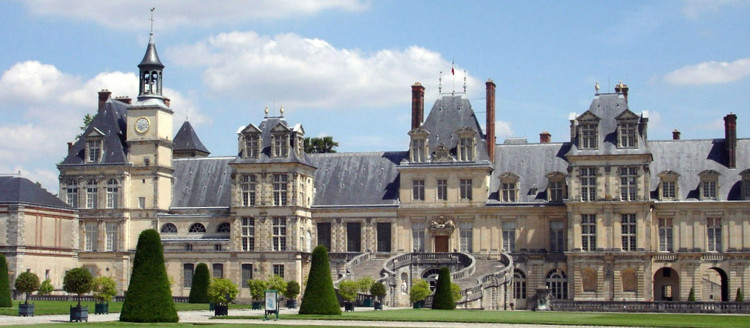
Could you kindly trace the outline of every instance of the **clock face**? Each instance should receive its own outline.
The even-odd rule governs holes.
[[[135,123],[135,128],[137,132],[141,133],[145,133],[149,129],[150,123],[148,119],[144,117],[140,117],[142,118],[137,119]]]

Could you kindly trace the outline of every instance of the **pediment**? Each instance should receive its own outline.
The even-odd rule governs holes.
[[[305,131],[302,125],[300,124],[296,124],[293,129],[293,131],[299,135],[304,135],[305,133]]]
[[[428,130],[422,127],[418,127],[418,128],[413,129],[407,133],[409,134],[408,135],[412,136],[424,137],[426,138],[430,134]]]
[[[271,130],[272,133],[286,133],[291,131],[287,126],[281,123],[277,123]]]
[[[251,123],[248,125],[243,129],[241,131],[242,134],[260,134],[261,132],[261,130],[257,128],[254,124]]]
[[[600,118],[589,110],[588,110],[579,116],[577,118],[578,121],[598,121],[601,119]]]
[[[625,121],[638,120],[639,116],[628,109],[627,109],[615,117],[616,120],[621,121]]]
[[[93,127],[91,131],[85,136],[88,138],[99,138],[104,136],[105,135],[102,131],[95,127]]]
[[[701,177],[717,177],[721,175],[718,171],[709,169],[710,170],[705,170],[700,172],[698,175]]]

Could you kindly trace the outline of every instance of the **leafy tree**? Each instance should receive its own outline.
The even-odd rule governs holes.
[[[92,290],[92,286],[93,278],[90,272],[86,268],[78,267],[66,272],[63,283],[63,288],[66,292],[76,294],[78,295],[78,307],[82,306],[81,305],[81,296],[86,293],[90,292]]]
[[[196,266],[195,273],[193,279],[189,296],[189,303],[209,303],[209,299],[208,290],[210,282],[208,267],[205,263],[200,263]]]
[[[690,302],[696,302],[695,295],[694,287],[691,287],[688,298],[689,303]]]
[[[87,113],[84,117],[83,120],[83,125],[80,127],[81,133],[76,136],[75,140],[76,140],[80,139],[87,128],[93,120],[94,117],[91,115]]]
[[[737,288],[736,296],[735,301],[736,302],[744,302],[744,297],[741,288]]]
[[[41,284],[39,290],[39,294],[42,295],[49,295],[54,291],[54,287],[52,284],[50,279],[45,279]]]
[[[341,315],[341,310],[333,286],[329,264],[328,253],[325,246],[319,245],[313,250],[310,271],[303,298],[300,307],[299,314],[334,314]]]
[[[287,287],[287,282],[283,280],[284,279],[280,276],[275,274],[269,278],[267,283],[268,289],[275,290],[283,294]]]
[[[120,316],[120,321],[129,322],[177,322],[179,318],[175,309],[174,303],[166,272],[162,246],[159,234],[155,229],[143,230],[139,236],[135,254],[130,282]]]
[[[25,293],[25,304],[28,304],[28,298],[30,297],[31,293],[39,289],[40,283],[39,277],[35,274],[30,272],[23,272],[16,278],[15,285],[16,290]]]
[[[12,302],[10,290],[10,286],[8,270],[7,262],[4,254],[0,253],[0,307],[12,307]]]
[[[338,286],[339,288],[339,293],[343,299],[347,301],[352,302],[356,299],[358,288],[359,286],[357,282],[349,280],[345,280],[340,282]]]
[[[462,296],[461,293],[461,286],[455,283],[451,283],[451,292],[452,298],[454,301],[455,302],[459,301]]]
[[[257,279],[251,279],[247,281],[250,291],[251,297],[255,302],[264,300],[264,293],[268,286],[268,282],[264,280]]]
[[[304,148],[306,153],[336,153],[335,148],[340,145],[332,139],[334,138],[330,136],[326,136],[321,138],[314,137],[310,138],[311,137],[304,138]]]
[[[434,309],[438,309],[451,310],[455,309],[455,303],[452,296],[451,291],[451,281],[450,272],[447,267],[442,267],[439,272],[436,290],[433,298],[432,307]]]
[[[369,292],[372,295],[378,299],[378,300],[382,301],[382,299],[386,294],[386,289],[385,285],[381,282],[376,282],[371,285]]]
[[[425,300],[430,293],[430,287],[428,282],[424,280],[417,280],[415,279],[412,283],[412,287],[410,291],[410,302],[414,303],[419,302]]]
[[[213,278],[207,290],[210,301],[216,304],[221,305],[227,305],[233,301],[237,296],[239,291],[237,286],[232,281],[228,279],[218,278]]]
[[[286,283],[286,288],[283,293],[284,297],[288,299],[296,299],[300,292],[300,287],[299,282],[298,284],[296,280],[291,280]]]
[[[375,281],[372,277],[366,276],[364,277],[363,277],[357,281],[358,289],[359,293],[369,293],[370,291],[371,286],[375,283]]]
[[[99,276],[93,280],[92,287],[93,295],[96,300],[100,303],[109,302],[117,293],[115,280],[110,277],[103,276]]]

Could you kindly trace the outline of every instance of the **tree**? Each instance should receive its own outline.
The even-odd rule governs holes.
[[[358,291],[361,293],[369,293],[370,291],[371,286],[375,283],[375,281],[372,277],[366,276],[358,280],[357,279]]]
[[[97,302],[102,303],[109,302],[117,293],[115,280],[110,277],[103,276],[99,276],[93,280],[92,287],[93,295]]]
[[[76,140],[80,139],[87,128],[93,120],[93,116],[87,113],[84,117],[83,120],[83,125],[80,127],[81,133],[76,136],[75,140]]]
[[[300,307],[299,314],[341,314],[341,310],[333,286],[329,264],[328,254],[325,246],[319,245],[313,250],[310,271],[303,298]]]
[[[284,297],[288,299],[296,299],[300,292],[300,285],[295,280],[291,280],[286,283],[286,288],[283,293]]]
[[[461,292],[462,289],[461,289],[460,285],[459,285],[455,283],[451,283],[451,292],[452,298],[454,302],[458,302],[461,298],[462,297]]]
[[[208,268],[205,263],[199,263],[196,267],[192,282],[191,289],[189,296],[189,303],[209,303],[209,298],[208,291],[210,280]]]
[[[359,287],[357,282],[349,280],[345,280],[340,282],[338,286],[339,288],[339,293],[343,299],[349,302],[353,302],[356,299],[358,288]]]
[[[304,139],[304,148],[306,153],[334,153],[338,152],[334,149],[340,145],[332,139],[334,138],[330,136],[326,136],[321,138],[313,137],[312,138],[308,137]]]
[[[78,267],[66,272],[63,283],[63,290],[69,293],[78,294],[78,307],[82,306],[81,305],[81,296],[86,293],[90,292],[92,290],[92,286],[93,278],[90,272],[86,268]]]
[[[25,293],[25,304],[28,304],[28,298],[30,297],[31,293],[39,289],[40,281],[37,275],[33,273],[29,272],[23,272],[16,278],[15,285],[17,291]]]
[[[210,301],[218,305],[227,305],[235,299],[239,292],[237,286],[232,281],[228,279],[218,278],[213,278],[210,283],[207,290]]]
[[[50,279],[45,279],[41,284],[39,290],[39,294],[42,295],[49,295],[54,291],[54,287],[52,284]]]
[[[735,301],[736,302],[744,302],[744,297],[741,288],[737,288],[736,296]]]
[[[282,294],[283,294],[287,287],[287,282],[283,280],[281,276],[274,274],[268,280],[267,284],[267,288],[271,290],[275,290]]]
[[[376,282],[371,285],[370,290],[370,294],[377,298],[380,302],[382,299],[386,294],[386,289],[385,285],[381,282]]]
[[[688,298],[689,303],[690,302],[696,302],[695,295],[694,287],[691,287]]]
[[[412,283],[412,287],[410,291],[410,302],[414,303],[424,301],[430,293],[430,288],[429,283],[424,280],[414,280]]]
[[[450,272],[447,267],[442,267],[439,272],[436,290],[433,298],[432,307],[434,309],[455,310],[455,303],[452,296],[451,291],[451,287]]]
[[[129,322],[177,322],[179,318],[176,311],[167,276],[163,253],[163,249],[159,234],[155,229],[143,230],[139,236],[135,254],[130,282],[120,316],[120,321]]]
[[[263,301],[264,297],[265,290],[267,289],[268,285],[267,281],[258,279],[251,279],[247,281],[251,296],[252,300],[258,302]]]
[[[0,253],[0,307],[12,307],[12,300],[11,298],[10,287],[8,269],[7,262],[4,254]]]

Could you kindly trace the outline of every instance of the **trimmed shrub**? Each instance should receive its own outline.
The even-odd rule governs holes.
[[[283,294],[285,292],[287,285],[286,281],[284,281],[282,277],[278,275],[274,274],[268,280],[268,289],[271,290],[276,290],[279,294]]]
[[[45,279],[41,284],[38,293],[41,295],[49,295],[54,291],[54,287],[52,284],[50,279]]]
[[[208,287],[207,291],[210,301],[216,304],[221,305],[227,305],[235,299],[239,292],[237,286],[231,280],[227,279],[218,278],[214,278]]]
[[[341,310],[335,292],[332,281],[327,250],[325,246],[319,245],[313,250],[310,271],[303,298],[300,307],[299,314],[334,314],[341,315]]]
[[[375,283],[375,280],[371,277],[367,276],[357,280],[358,290],[358,292],[363,293],[369,293],[370,291],[371,286]]]
[[[117,293],[115,280],[110,277],[101,276],[94,279],[92,286],[93,296],[97,302],[102,303],[109,302]]]
[[[349,302],[353,302],[356,298],[359,286],[357,282],[348,280],[340,282],[338,286],[339,293],[343,299]]]
[[[410,303],[414,303],[422,301],[426,299],[426,297],[430,295],[430,287],[428,282],[424,280],[417,280],[415,279],[412,283],[411,289],[409,293],[410,297]]]
[[[191,289],[189,296],[189,303],[210,303],[208,291],[210,280],[208,266],[204,263],[199,263],[196,267],[192,282]]]
[[[129,322],[177,322],[179,318],[176,311],[167,276],[163,253],[163,249],[158,232],[152,228],[144,231],[139,235],[130,282],[120,316],[120,321]]]
[[[386,294],[386,289],[385,285],[381,282],[376,282],[371,285],[371,286],[369,291],[371,295],[375,297],[380,301],[382,301],[382,299]]]
[[[451,291],[451,287],[450,272],[447,267],[442,267],[439,273],[436,290],[433,299],[432,305],[432,309],[455,310],[455,303]]]
[[[287,282],[286,289],[285,289],[283,294],[285,298],[290,299],[296,299],[300,292],[300,285],[295,280],[291,280]]]
[[[92,286],[93,278],[90,272],[86,268],[78,267],[66,272],[63,282],[63,289],[68,293],[78,294],[78,307],[82,306],[81,305],[81,296],[86,293],[90,292],[92,290]]]
[[[741,288],[738,288],[736,294],[735,302],[744,302],[744,297]]]
[[[688,298],[689,303],[690,302],[694,302],[696,301],[695,296],[695,292],[693,287],[691,287]]]
[[[0,307],[12,307],[12,302],[10,290],[9,276],[8,271],[8,267],[6,259],[4,254],[0,253]]]
[[[268,282],[264,280],[259,280],[251,279],[247,281],[251,296],[252,300],[258,302],[263,301],[265,296],[265,291],[268,286]]]
[[[38,276],[36,274],[29,272],[23,272],[16,278],[15,285],[16,290],[20,292],[25,293],[25,304],[28,304],[28,299],[31,293],[39,289],[40,283]]]
[[[462,288],[458,284],[454,283],[451,283],[451,293],[454,303],[459,301],[461,298],[462,297],[461,292]]]

